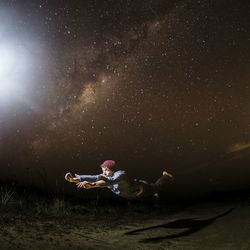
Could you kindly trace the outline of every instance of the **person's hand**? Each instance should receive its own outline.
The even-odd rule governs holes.
[[[92,183],[85,181],[81,182],[79,182],[76,184],[77,188],[82,188],[89,189],[93,187],[94,185]]]
[[[71,182],[72,182],[73,178],[72,174],[69,172],[65,174],[65,180]]]
[[[65,180],[73,183],[77,183],[80,182],[80,179],[76,177],[73,177],[71,173],[69,172],[65,174]]]

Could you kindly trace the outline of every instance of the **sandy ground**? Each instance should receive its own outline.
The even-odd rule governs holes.
[[[235,250],[239,249],[244,250],[250,249],[250,205],[247,200],[234,202],[224,201],[211,201],[195,203],[187,205],[174,205],[142,208],[144,207],[133,208],[127,207],[123,209],[119,209],[111,208],[104,211],[101,207],[95,214],[87,214],[79,216],[50,217],[34,217],[19,215],[10,216],[1,213],[0,220],[0,249],[115,249],[193,249],[191,250],[200,249],[207,250],[216,249],[231,249]]]

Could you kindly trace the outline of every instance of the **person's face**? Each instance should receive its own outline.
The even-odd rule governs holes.
[[[113,171],[110,170],[110,169],[103,167],[102,168],[103,174],[106,176],[111,177],[113,175]]]

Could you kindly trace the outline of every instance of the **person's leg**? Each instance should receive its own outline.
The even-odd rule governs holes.
[[[147,183],[149,182],[143,180],[139,180],[140,185],[141,189],[140,187],[140,193],[138,194],[138,198],[143,198],[143,199],[147,197],[152,197],[155,193],[155,186],[153,185],[150,184],[152,183]]]
[[[169,173],[166,171],[165,170],[162,174],[162,176],[154,183],[148,183],[148,182],[143,180],[139,180],[139,181],[142,186],[143,190],[140,196],[141,198],[150,197],[154,197],[158,198],[158,192],[162,190],[166,185],[167,184],[171,181],[172,183],[173,179],[173,176]]]
[[[163,189],[169,182],[173,182],[174,180],[173,175],[167,172],[168,171],[163,171],[162,175],[156,182],[151,184],[155,188],[156,192],[158,191],[162,191],[160,190]]]

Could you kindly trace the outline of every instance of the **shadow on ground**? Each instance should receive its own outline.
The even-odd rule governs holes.
[[[155,243],[163,240],[170,239],[178,238],[190,235],[201,230],[206,227],[213,223],[217,219],[225,216],[232,212],[235,208],[232,208],[223,213],[208,219],[203,219],[205,220],[194,218],[182,219],[158,225],[145,228],[141,228],[134,230],[129,231],[124,234],[129,235],[136,235],[145,231],[148,231],[160,228],[182,229],[187,229],[184,231],[164,236],[146,238],[139,241],[142,243]]]

